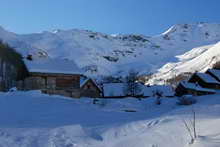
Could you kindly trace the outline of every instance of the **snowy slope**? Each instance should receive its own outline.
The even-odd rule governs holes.
[[[128,70],[133,69],[139,70],[141,74],[149,74],[154,72],[168,62],[176,62],[180,60],[174,56],[180,55],[194,48],[206,45],[214,44],[220,41],[220,24],[208,23],[196,23],[194,24],[179,24],[172,27],[164,33],[159,35],[150,37],[142,35],[111,35],[100,33],[84,30],[76,30],[78,29],[67,30],[45,31],[41,33],[36,33],[23,35],[12,33],[0,28],[0,39],[6,41],[24,55],[33,54],[40,56],[49,56],[53,58],[63,58],[73,60],[90,75],[124,75]]]
[[[152,83],[159,77],[165,80],[168,79],[170,79],[181,74],[186,73],[193,73],[198,71],[200,72],[204,72],[210,68],[212,68],[214,64],[220,61],[220,42],[217,43],[212,45],[204,46],[192,49],[192,50],[182,55],[176,57],[179,58],[179,62],[169,63],[165,65],[160,69],[158,71],[156,74],[154,74],[153,78],[149,80],[150,84],[152,81]]]
[[[50,96],[42,94],[37,91],[26,92],[0,93],[0,146],[5,147],[93,147],[178,147],[217,147],[220,145],[219,138],[220,128],[218,127],[220,122],[219,116],[220,108],[219,95],[206,96],[202,97],[197,97],[198,103],[193,106],[196,112],[198,138],[193,145],[189,145],[190,139],[189,135],[184,127],[182,120],[185,119],[188,123],[192,116],[192,106],[180,106],[176,105],[176,99],[162,99],[162,105],[155,105],[155,98],[146,99],[141,101],[137,99],[114,99],[102,100],[99,105],[92,104],[92,99],[71,99],[59,96]],[[127,110],[132,110],[137,112],[124,112]]]

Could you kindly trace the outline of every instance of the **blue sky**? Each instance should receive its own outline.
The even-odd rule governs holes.
[[[69,29],[73,28],[86,29],[110,34],[121,33],[126,34],[131,33],[135,33],[149,35],[154,35],[163,32],[171,26],[171,25],[181,23],[206,22],[215,22],[220,23],[220,0],[0,0],[0,19],[1,17],[0,25],[9,30],[14,32],[21,33],[41,32],[45,30],[60,29]]]

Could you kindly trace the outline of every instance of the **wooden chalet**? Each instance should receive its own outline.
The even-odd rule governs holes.
[[[214,94],[216,93],[215,90],[206,88],[203,88],[197,84],[193,83],[186,82],[184,81],[185,82],[180,82],[176,88],[175,90],[175,94],[176,96],[189,95],[193,95],[198,96],[203,95]]]
[[[81,77],[80,84],[81,93],[81,97],[91,97],[96,98],[102,96],[102,90],[93,79],[84,77]]]
[[[94,84],[90,84],[94,81],[89,81],[84,83],[82,87],[81,85],[80,80],[83,75],[81,70],[78,68],[74,62],[66,60],[54,59],[36,59],[34,60],[25,60],[25,63],[27,67],[29,74],[29,75],[25,80],[21,81],[18,82],[18,85],[19,89],[24,90],[40,90],[45,93],[50,94],[54,94],[77,98],[81,97],[81,93],[84,97],[86,92],[86,94],[86,96],[91,97],[97,97],[99,96],[99,92],[97,93],[93,91],[94,92],[88,92],[86,91],[90,91],[87,89],[93,89]],[[91,85],[89,86],[85,89],[86,85]]]
[[[190,78],[188,82],[192,83],[196,83],[200,85],[200,86],[204,88],[215,89],[220,89],[220,82],[215,79],[212,75],[205,73],[197,73],[193,74],[191,78]]]

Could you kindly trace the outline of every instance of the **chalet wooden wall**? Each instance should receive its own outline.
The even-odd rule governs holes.
[[[101,96],[101,92],[93,82],[92,83],[90,79],[82,88],[81,86],[81,97],[100,97]]]
[[[42,90],[42,92],[49,94],[56,94],[71,97],[80,97],[80,75],[68,75],[56,74],[52,74],[30,73],[30,76],[25,79],[26,80],[20,81],[18,82],[17,87],[19,87],[19,90]]]
[[[76,76],[78,75],[74,76],[66,76],[56,77],[56,87],[63,88],[69,88],[67,87],[72,88],[79,88],[80,86],[80,76]]]

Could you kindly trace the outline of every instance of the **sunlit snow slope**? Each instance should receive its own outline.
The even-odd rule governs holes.
[[[218,42],[218,43],[206,46],[202,46],[197,48],[195,48],[190,51],[184,54],[176,57],[179,58],[179,62],[169,63],[168,63],[158,70],[158,72],[152,76],[150,80],[147,82],[152,83],[163,83],[164,81],[165,80],[174,78],[178,76],[179,75],[183,75],[188,73],[190,75],[195,72],[204,72],[210,68],[213,68],[217,62],[220,62],[220,42]],[[161,81],[157,80],[159,79],[164,79]]]

